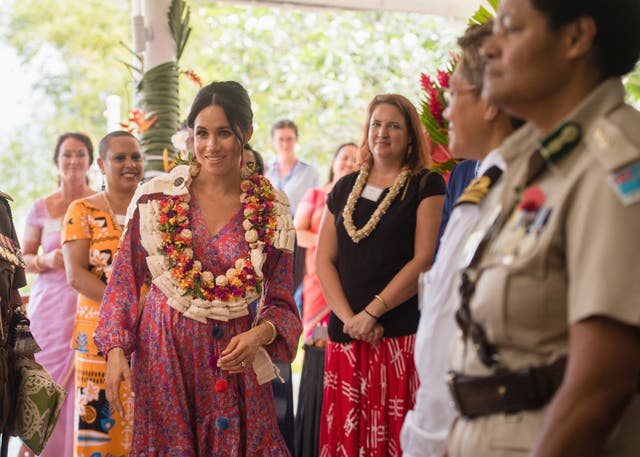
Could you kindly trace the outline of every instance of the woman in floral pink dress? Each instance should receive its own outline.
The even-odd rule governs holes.
[[[197,165],[176,167],[169,175],[158,177],[143,186],[128,224],[104,298],[95,339],[98,346],[107,356],[106,396],[116,409],[123,408],[117,393],[122,381],[135,393],[135,416],[131,456],[159,457],[163,456],[278,457],[290,455],[278,429],[270,381],[276,375],[271,360],[292,361],[302,329],[292,297],[292,259],[290,253],[295,236],[285,196],[272,188],[267,180],[242,168],[241,154],[252,133],[252,111],[246,90],[236,82],[214,82],[200,90],[194,101],[187,125],[194,128]],[[147,281],[151,284],[145,304],[138,306],[138,288]],[[131,369],[126,360],[131,355]]]

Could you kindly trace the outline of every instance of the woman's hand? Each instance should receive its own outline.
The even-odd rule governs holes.
[[[106,373],[105,378],[105,385],[106,397],[110,404],[114,406],[116,410],[124,417],[125,413],[119,394],[121,382],[125,381],[125,388],[130,392],[132,397],[135,396],[132,386],[131,375],[131,371],[123,349],[119,347],[115,347],[108,352]]]
[[[43,266],[47,269],[55,269],[64,268],[64,261],[62,251],[59,247],[43,255],[39,256],[38,260],[38,264]]]
[[[22,444],[17,455],[19,457],[36,457],[36,455],[24,444]]]
[[[233,337],[227,346],[222,352],[217,364],[220,369],[236,374],[244,372],[247,367],[251,367],[256,354],[262,343],[269,340],[272,330],[267,324],[261,323],[261,324],[247,331]]]
[[[371,336],[371,340],[367,342],[372,344],[378,342],[383,337],[384,333],[384,329],[382,325],[378,324],[376,324]]]
[[[370,343],[377,341],[382,337],[382,326],[378,325],[376,319],[368,314],[364,310],[349,319],[344,325],[343,331],[352,338]]]

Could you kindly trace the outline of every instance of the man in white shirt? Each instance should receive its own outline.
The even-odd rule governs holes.
[[[271,129],[271,138],[272,144],[277,153],[276,159],[268,164],[265,175],[275,187],[287,194],[290,202],[290,209],[293,216],[298,205],[307,189],[319,186],[319,174],[313,166],[301,160],[296,156],[295,149],[298,139],[298,127],[294,122],[288,119],[281,119],[274,123]]]
[[[498,149],[519,124],[496,107],[485,102],[481,97],[485,63],[480,51],[483,43],[491,34],[491,23],[470,26],[462,38],[458,40],[462,53],[450,82],[450,101],[444,115],[449,121],[449,141],[451,153],[456,157],[480,161],[477,176],[457,201],[443,235],[437,257],[431,269],[420,277],[420,301],[421,315],[415,343],[415,361],[420,380],[420,384],[414,409],[407,414],[401,434],[401,444],[404,457],[440,457],[445,447],[445,440],[456,413],[445,380],[451,343],[456,330],[455,315],[458,305],[459,264],[465,242],[478,221],[480,214],[488,209],[484,207],[484,198],[499,178],[505,166]]]

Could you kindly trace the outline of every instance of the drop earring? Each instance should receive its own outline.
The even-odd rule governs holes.
[[[106,187],[105,180],[105,176],[103,173],[102,178],[101,190],[104,191]]]

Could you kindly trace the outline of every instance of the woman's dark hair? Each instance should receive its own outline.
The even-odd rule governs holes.
[[[403,116],[409,136],[409,149],[402,163],[410,168],[411,173],[416,174],[428,165],[430,148],[425,136],[419,115],[414,105],[404,96],[397,94],[381,94],[375,96],[368,106],[367,112],[367,116],[363,131],[363,139],[360,149],[360,162],[367,162],[371,163],[373,159],[369,149],[368,140],[371,118],[375,109],[382,104],[387,104],[396,107]]]
[[[284,129],[291,129],[294,131],[296,139],[298,138],[299,134],[298,128],[296,124],[292,120],[288,119],[279,119],[272,125],[270,133],[272,139],[273,138],[275,130]]]
[[[347,142],[340,144],[337,148],[334,153],[330,164],[328,181],[329,183],[333,182],[334,178],[333,166],[338,155],[343,148],[348,146],[352,146],[356,148],[358,148],[357,144],[353,142]]]
[[[632,71],[640,56],[640,0],[530,0],[533,7],[542,12],[547,18],[551,29],[556,29],[582,16],[589,16],[594,19],[597,29],[594,44],[597,51],[598,65],[604,77],[622,76]]]
[[[99,156],[102,160],[106,159],[106,152],[110,149],[110,145],[111,139],[121,137],[128,137],[133,138],[137,143],[138,140],[133,134],[127,131],[120,130],[116,131],[113,131],[104,136],[100,141],[98,146],[98,150]]]
[[[189,128],[194,128],[195,119],[202,110],[210,106],[220,106],[224,112],[230,124],[231,129],[242,145],[244,146],[244,138],[251,128],[253,123],[253,115],[250,98],[247,92],[243,86],[237,82],[233,81],[215,81],[199,90],[194,100],[189,114],[187,118],[187,124]]]
[[[83,143],[88,151],[89,161],[90,166],[93,162],[93,145],[91,139],[86,134],[78,132],[66,132],[58,137],[56,145],[54,151],[53,161],[57,166],[59,155],[60,157],[62,143],[68,139],[72,138]]]
[[[257,173],[261,175],[264,175],[264,160],[261,154],[261,153],[256,150],[249,144],[245,144],[244,147],[245,150],[251,151],[255,159],[254,163],[255,163]]]

